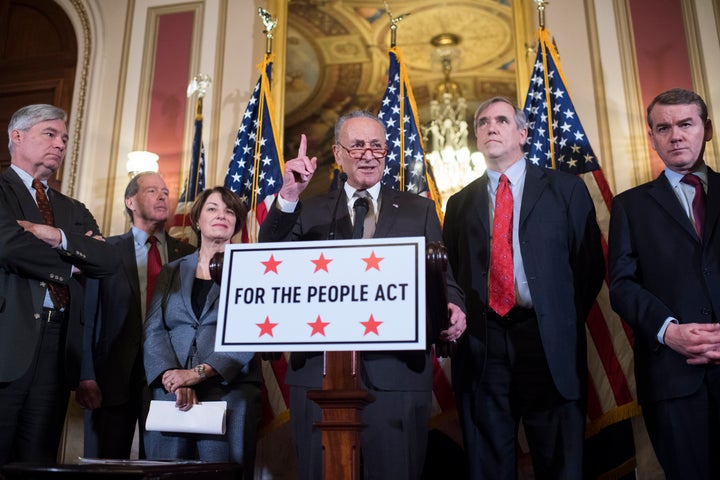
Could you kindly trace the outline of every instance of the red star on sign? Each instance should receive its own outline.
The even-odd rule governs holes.
[[[273,332],[273,328],[279,324],[270,322],[269,318],[270,317],[266,316],[265,322],[256,324],[260,329],[260,333],[258,337],[261,337],[266,334],[274,338]]]
[[[329,273],[328,268],[328,264],[333,261],[331,260],[333,259],[327,259],[325,258],[323,253],[321,253],[320,257],[316,260],[311,260],[315,265],[315,269],[313,273],[320,271],[318,270],[323,270]]]
[[[321,318],[318,314],[316,321],[307,324],[312,327],[311,337],[312,336],[313,336],[317,333],[322,334],[320,335],[325,336],[325,327],[331,323],[329,322],[322,322]]]
[[[379,263],[385,258],[383,257],[376,257],[374,251],[372,251],[370,257],[364,258],[361,259],[366,262],[366,271],[371,270],[369,269],[374,268],[378,270],[380,270]]]
[[[273,256],[272,253],[268,261],[263,261],[261,262],[265,267],[264,275],[272,271],[273,272],[277,274],[278,274],[277,267],[283,262],[281,261],[276,261]]]
[[[360,322],[365,328],[364,336],[370,333],[374,333],[379,336],[378,327],[384,322],[379,322],[375,320],[371,313],[369,320],[365,322]]]

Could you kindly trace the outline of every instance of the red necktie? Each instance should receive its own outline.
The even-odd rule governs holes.
[[[148,242],[150,243],[150,247],[148,251],[147,264],[147,285],[146,308],[149,308],[156,282],[157,277],[161,269],[162,263],[160,253],[157,244],[157,238],[153,235],[148,236]]]
[[[705,215],[706,201],[706,194],[701,181],[698,176],[691,174],[686,174],[681,180],[682,182],[694,187],[695,193],[692,204],[692,211],[698,236],[702,239],[702,228]]]
[[[35,190],[36,201],[44,222],[47,225],[54,226],[54,217],[44,186],[40,180],[34,178],[32,185]],[[48,285],[52,302],[57,309],[65,309],[69,304],[70,295],[68,286],[64,284],[49,282]]]
[[[505,315],[515,306],[514,272],[512,246],[513,210],[513,198],[507,178],[504,174],[500,176],[499,184],[496,194],[491,247],[491,257],[489,287],[489,306],[501,316]]]

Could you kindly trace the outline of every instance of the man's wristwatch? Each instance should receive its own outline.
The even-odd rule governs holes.
[[[200,378],[203,381],[207,379],[207,377],[205,373],[205,365],[203,364],[198,364],[200,365],[196,365],[194,369]]]

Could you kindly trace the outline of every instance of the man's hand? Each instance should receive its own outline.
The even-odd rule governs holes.
[[[307,141],[306,136],[302,133],[297,157],[286,162],[284,171],[283,184],[279,193],[286,200],[290,202],[297,202],[301,194],[309,183],[317,167],[317,157],[309,158],[306,153],[307,149]]]
[[[681,324],[670,323],[665,332],[664,340],[665,344],[687,358],[687,363],[695,365],[714,363],[720,363],[720,324],[715,323],[709,324],[701,324],[697,323]]]
[[[91,230],[90,230],[85,233],[86,236],[89,236],[99,241],[105,242],[105,240],[103,236],[98,234],[99,235],[93,235],[93,231]]]
[[[449,325],[450,324],[449,328],[440,332],[440,338],[445,341],[454,342],[459,339],[466,329],[466,316],[462,309],[456,305],[448,302]]]
[[[24,220],[17,220],[17,223],[26,231],[32,234],[53,248],[57,248],[62,242],[62,235],[59,229],[55,227],[43,224],[34,223]]]
[[[81,380],[75,392],[75,400],[80,406],[86,409],[95,409],[100,407],[102,403],[102,396],[100,388],[95,380]]]

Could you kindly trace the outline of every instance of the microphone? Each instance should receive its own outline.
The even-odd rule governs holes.
[[[358,239],[363,238],[364,228],[364,224],[365,218],[369,210],[370,206],[368,200],[364,197],[360,197],[355,200],[353,207],[355,215],[352,236],[353,239]]]
[[[344,185],[348,178],[347,174],[344,172],[340,172],[338,176],[338,192],[339,192],[334,208],[328,236],[327,240],[334,240],[336,235],[337,212],[340,202],[342,197],[343,199]]]

